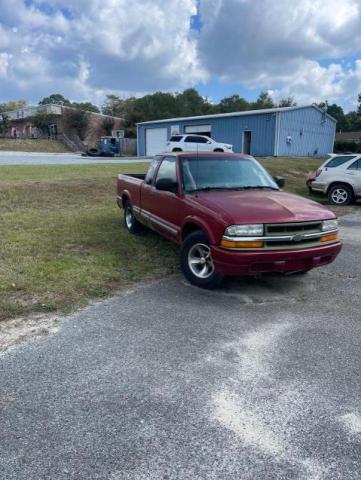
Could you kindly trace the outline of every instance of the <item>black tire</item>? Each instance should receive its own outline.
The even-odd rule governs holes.
[[[180,148],[173,148],[172,152],[180,152],[183,150]]]
[[[180,257],[181,269],[186,279],[192,284],[205,289],[214,289],[220,285],[224,277],[225,276],[215,271],[214,268],[209,247],[209,242],[207,236],[201,231],[196,231],[187,236],[182,243]],[[198,259],[200,260],[192,267],[191,264],[191,260]],[[201,273],[204,268],[208,269],[202,277]],[[202,250],[204,253],[204,258],[201,254]],[[195,273],[197,270],[198,274]],[[198,251],[199,257],[197,254]]]
[[[354,194],[352,189],[350,186],[343,184],[335,184],[329,189],[328,194],[328,200],[330,204],[340,206],[345,206],[351,204],[354,200]]]
[[[87,154],[92,157],[96,157],[100,156],[101,152],[96,148],[90,148],[89,150],[88,148]]]
[[[214,152],[224,152],[224,150],[220,148],[216,148],[215,150],[214,148]]]
[[[144,228],[142,224],[138,221],[134,215],[132,206],[129,201],[127,201],[124,206],[124,225],[128,232],[134,235],[141,234],[144,230]]]

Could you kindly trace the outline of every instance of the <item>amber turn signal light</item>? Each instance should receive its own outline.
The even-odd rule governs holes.
[[[260,241],[233,241],[222,239],[221,244],[222,247],[227,248],[262,248],[264,245],[264,243]]]
[[[323,236],[320,238],[320,242],[327,242],[332,241],[337,239],[338,235],[337,233],[334,233],[330,234]]]

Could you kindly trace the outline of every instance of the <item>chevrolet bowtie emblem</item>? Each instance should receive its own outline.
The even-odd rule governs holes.
[[[303,240],[304,240],[304,235],[302,234],[298,234],[293,236],[293,241],[295,242],[299,242]]]

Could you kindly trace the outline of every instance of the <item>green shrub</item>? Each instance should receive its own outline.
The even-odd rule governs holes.
[[[334,152],[337,153],[361,153],[361,142],[352,141],[348,140],[337,140],[339,141],[335,141],[334,148]]]

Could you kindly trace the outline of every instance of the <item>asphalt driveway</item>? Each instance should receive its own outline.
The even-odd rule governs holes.
[[[154,283],[88,308],[61,321],[59,331],[54,335],[27,343],[0,356],[0,479],[75,479],[139,480],[158,479],[331,479],[360,479],[361,463],[360,345],[361,341],[361,216],[361,212],[342,219],[345,244],[342,254],[332,266],[314,271],[304,276],[229,281],[220,291],[206,292],[189,286],[178,276]]]

